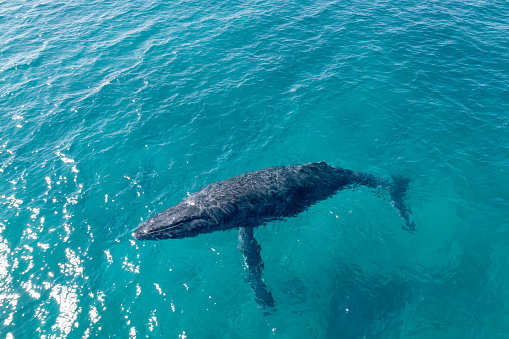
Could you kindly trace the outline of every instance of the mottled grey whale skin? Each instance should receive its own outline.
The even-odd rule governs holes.
[[[330,166],[324,162],[303,165],[274,167],[247,173],[208,185],[176,205],[142,223],[134,233],[134,237],[139,240],[176,239],[196,236],[200,234],[240,227],[256,227],[274,219],[281,219],[298,214],[313,204],[329,197],[339,190],[352,186],[363,185],[376,189],[381,188],[388,188],[400,214],[406,222],[407,229],[414,230],[414,225],[408,220],[408,213],[398,194],[402,195],[406,192],[400,192],[388,180],[375,177],[369,174]]]
[[[274,301],[261,276],[263,265],[260,254],[260,247],[253,235],[253,228],[272,220],[281,219],[296,215],[312,205],[331,196],[341,189],[360,185],[388,191],[394,206],[405,222],[404,230],[415,231],[415,224],[409,220],[410,211],[403,201],[408,185],[408,179],[395,178],[391,181],[368,174],[330,166],[324,162],[301,165],[273,167],[247,173],[208,185],[176,205],[142,223],[134,233],[134,237],[139,240],[176,239],[198,236],[199,234],[234,228],[239,228],[239,246],[244,256],[248,270],[248,279],[254,292],[257,303],[265,309],[274,307]]]

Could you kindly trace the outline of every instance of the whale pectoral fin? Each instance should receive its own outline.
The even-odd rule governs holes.
[[[239,243],[238,247],[242,252],[248,271],[247,281],[248,281],[254,293],[256,302],[262,309],[274,309],[274,301],[271,293],[268,289],[262,278],[263,264],[260,251],[261,251],[261,247],[254,237],[253,231],[253,227],[239,227]]]
[[[393,176],[393,184],[390,190],[391,197],[393,201],[394,206],[398,212],[398,214],[405,220],[406,226],[402,228],[412,233],[417,231],[414,222],[410,220],[411,211],[409,207],[405,203],[404,199],[409,185],[409,180],[410,179],[398,176]]]

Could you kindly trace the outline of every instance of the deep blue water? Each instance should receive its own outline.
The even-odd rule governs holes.
[[[9,338],[165,337],[175,338],[509,338],[509,3],[505,1],[173,1],[98,1],[0,0],[0,335]],[[419,232],[408,233],[389,202],[364,189],[343,191],[293,218],[268,224],[255,230],[265,264],[264,276],[277,303],[277,312],[267,315],[255,305],[234,229],[176,241],[136,242],[131,234],[141,221],[171,206],[207,184],[258,168],[320,161],[381,176],[397,174],[411,178],[407,200]]]

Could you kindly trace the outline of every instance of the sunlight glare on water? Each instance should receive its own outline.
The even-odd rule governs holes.
[[[508,3],[503,1],[359,1],[349,2],[329,1],[165,2],[159,1],[0,1],[0,335],[7,338],[169,337],[176,338],[398,338],[509,338],[508,282],[509,147],[509,46]],[[401,229],[405,225],[383,195],[363,188],[343,191],[290,219],[273,221],[254,230],[264,262],[263,276],[272,293],[278,310],[267,314],[258,308],[248,281],[236,230],[204,234],[190,239],[140,242],[131,235],[141,221],[167,209],[208,184],[263,167],[308,163],[318,161],[384,177],[401,174],[411,180],[406,198],[418,231],[412,234]]]

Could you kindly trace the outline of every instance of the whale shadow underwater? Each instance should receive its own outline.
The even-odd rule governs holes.
[[[253,232],[254,228],[273,220],[281,219],[297,215],[312,205],[333,195],[341,189],[363,186],[380,191],[388,190],[392,204],[405,223],[402,228],[410,232],[416,231],[415,225],[410,219],[411,212],[404,202],[409,180],[401,177],[395,177],[391,180],[374,176],[370,174],[331,166],[323,162],[302,165],[271,167],[243,174],[206,186],[176,205],[154,216],[140,224],[133,234],[136,240],[182,239],[196,236],[200,234],[235,228],[239,229],[239,242],[238,246],[242,253],[248,270],[247,279],[253,291],[256,303],[262,308],[268,311],[275,309],[275,303],[271,293],[262,278],[263,264],[261,256],[261,247],[254,237]]]

